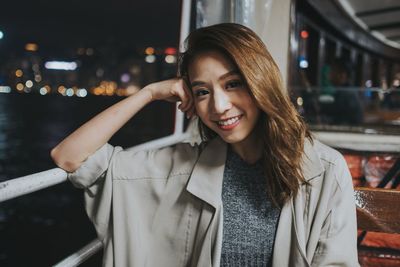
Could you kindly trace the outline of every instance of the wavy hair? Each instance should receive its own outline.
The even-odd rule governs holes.
[[[186,51],[180,55],[179,64],[179,74],[190,88],[188,69],[193,58],[200,53],[211,50],[216,50],[224,54],[235,64],[255,101],[262,112],[256,128],[260,131],[263,139],[263,146],[262,163],[267,182],[266,191],[275,205],[282,207],[291,197],[295,197],[301,184],[305,182],[301,167],[301,162],[306,137],[312,142],[312,137],[305,123],[292,104],[284,87],[279,69],[261,39],[250,29],[242,25],[231,23],[223,23],[194,30],[186,40]],[[208,140],[217,134],[199,120],[199,129],[203,140]]]

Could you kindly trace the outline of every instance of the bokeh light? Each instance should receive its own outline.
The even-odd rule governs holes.
[[[156,61],[156,57],[153,55],[148,55],[145,57],[145,61],[148,63],[154,63]]]
[[[176,63],[177,59],[176,61],[176,56],[172,55],[167,55],[165,58],[166,63],[171,64],[172,64]]]
[[[24,88],[25,87],[23,83],[17,83],[16,88],[18,91],[22,91]]]
[[[34,52],[38,50],[38,45],[34,43],[27,43],[25,46],[25,50],[28,51]]]
[[[31,88],[33,86],[33,82],[31,80],[27,80],[25,83],[25,85],[27,88]]]
[[[22,77],[23,75],[23,71],[21,69],[17,69],[15,73],[15,76],[18,77]]]
[[[152,47],[147,47],[145,50],[145,54],[148,55],[153,55],[155,53],[155,49]]]

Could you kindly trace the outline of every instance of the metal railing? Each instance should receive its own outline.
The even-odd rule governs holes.
[[[1,202],[27,194],[49,187],[53,186],[66,181],[67,179],[67,172],[59,168],[55,168],[53,169],[37,173],[14,179],[10,180],[0,183],[0,202]]]
[[[312,131],[315,138],[328,145],[336,148],[353,150],[360,151],[389,152],[388,153],[392,152],[396,153],[400,152],[400,136],[398,135],[369,134],[363,133],[336,132],[323,131]]]
[[[59,184],[67,180],[68,173],[58,167],[53,169],[41,172],[10,180],[0,183],[0,202],[28,194],[46,188]],[[175,144],[181,142],[195,142],[198,137],[193,135],[193,129],[191,126],[184,134],[184,114],[178,108],[178,103],[176,104],[174,132],[172,135],[136,146],[128,149],[133,150],[155,149]],[[96,239],[91,242],[76,252],[54,265],[57,267],[74,267],[79,265],[96,253],[103,247],[103,245],[100,240]],[[191,0],[182,0],[180,34],[180,51],[183,51],[183,42],[188,35],[190,30]]]
[[[100,240],[96,239],[91,242],[82,248],[78,251],[69,256],[55,265],[53,266],[60,267],[73,267],[78,266],[100,250],[103,246],[103,245]]]
[[[67,181],[67,172],[59,168],[55,168],[53,169],[13,179],[0,183],[0,202],[8,200],[47,188],[61,183]],[[97,238],[81,249],[54,265],[57,267],[73,267],[77,266],[96,253],[102,248],[102,243]],[[176,144],[182,142],[191,142],[193,136],[191,130],[189,130],[185,133],[178,133],[130,148],[130,150],[136,150],[155,149]]]

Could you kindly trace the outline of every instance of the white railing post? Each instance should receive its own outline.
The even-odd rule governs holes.
[[[191,0],[183,0],[182,3],[181,15],[180,30],[179,51],[183,53],[184,47],[184,41],[189,34],[190,30],[190,24],[191,4]],[[176,103],[175,112],[175,116],[174,135],[178,135],[183,133],[184,129],[184,113],[179,110],[178,107],[179,103]]]

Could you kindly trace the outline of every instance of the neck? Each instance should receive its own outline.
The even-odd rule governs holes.
[[[242,141],[238,143],[231,144],[231,146],[234,152],[238,154],[244,161],[250,164],[253,164],[257,162],[262,156],[263,147],[262,144],[262,138],[253,131],[253,132],[249,137]]]

